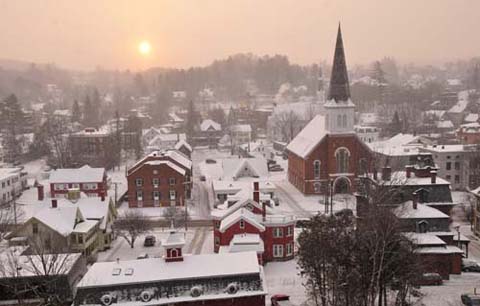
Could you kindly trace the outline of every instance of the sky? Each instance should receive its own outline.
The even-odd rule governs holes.
[[[232,54],[248,52],[259,55],[283,54],[288,56],[293,63],[306,64],[332,60],[337,25],[341,22],[348,64],[366,64],[386,56],[395,57],[399,62],[437,63],[448,60],[463,59],[480,55],[480,41],[478,37],[480,4],[479,0],[81,0],[0,0],[0,58],[42,63],[54,63],[62,67],[87,70],[102,67],[106,69],[128,69],[137,70],[152,67],[178,67],[203,66]],[[141,55],[138,51],[138,46],[143,39],[149,41],[152,49],[150,55]]]

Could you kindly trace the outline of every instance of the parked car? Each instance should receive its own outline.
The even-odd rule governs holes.
[[[200,181],[206,181],[206,177],[203,175],[201,176],[200,177]]]
[[[462,259],[462,271],[465,272],[480,272],[480,264],[477,262],[473,260]]]
[[[436,273],[424,273],[421,277],[418,282],[418,285],[423,286],[434,286],[441,285],[443,284],[443,280],[440,274]]]
[[[276,294],[271,297],[271,305],[274,306],[293,306],[293,304],[289,301],[289,297],[288,295],[280,294]]]
[[[144,244],[145,247],[150,247],[155,246],[156,241],[156,237],[152,235],[149,235],[145,237]]]
[[[462,294],[461,296],[461,300],[464,305],[469,306],[480,306],[480,295],[474,294]]]
[[[149,255],[146,253],[142,253],[138,255],[137,258],[138,259],[145,259],[149,258]]]
[[[212,159],[206,159],[205,163],[206,162],[208,164],[216,164],[216,160]]]

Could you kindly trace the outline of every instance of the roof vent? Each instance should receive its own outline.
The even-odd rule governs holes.
[[[112,272],[113,277],[114,276],[116,276],[120,275],[121,271],[121,268],[114,268]]]
[[[126,276],[133,275],[134,271],[134,269],[132,268],[127,268],[125,272],[125,274]]]

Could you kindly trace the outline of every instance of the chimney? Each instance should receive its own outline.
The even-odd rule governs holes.
[[[391,177],[391,168],[387,166],[382,168],[382,180],[386,181],[390,181]]]
[[[411,165],[407,165],[406,167],[405,165],[406,173],[406,177],[409,178],[411,177],[412,172],[414,169],[415,168]]]
[[[431,172],[430,170],[431,184],[436,184],[436,181],[437,171],[433,170]]]
[[[411,195],[413,195],[412,200],[412,205],[413,209],[417,210],[419,200],[419,196],[418,192],[415,192]]]
[[[37,188],[38,201],[43,201],[44,199],[44,186],[40,184],[39,185],[38,183]]]
[[[51,202],[52,204],[52,208],[57,208],[58,204],[57,203],[57,199],[52,199]]]
[[[266,204],[264,201],[262,204],[262,219],[264,223],[266,220]]]
[[[254,183],[253,200],[258,203],[260,203],[260,197],[259,188],[259,184],[258,182],[254,182]]]
[[[101,197],[101,201],[104,202],[105,200],[105,196],[102,192]]]

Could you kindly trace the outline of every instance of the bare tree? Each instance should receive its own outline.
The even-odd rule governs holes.
[[[281,140],[285,142],[290,142],[294,138],[301,128],[300,123],[301,119],[295,112],[291,111],[284,111],[274,115],[272,119],[274,122],[274,128],[279,132],[282,139]]]
[[[13,230],[17,221],[22,219],[24,215],[23,210],[16,206],[11,203],[7,204],[0,205],[0,242]]]
[[[68,167],[71,161],[71,153],[69,143],[69,137],[71,129],[65,122],[54,117],[49,117],[42,127],[42,132],[45,136],[46,141],[50,149],[50,153],[49,157],[51,162],[57,167],[61,168]]]
[[[188,213],[185,209],[172,206],[170,207],[169,207],[164,211],[163,216],[167,222],[168,221],[171,225],[172,227],[177,228],[182,227],[186,224],[184,223],[190,221],[190,217]]]
[[[137,210],[127,210],[115,221],[114,226],[114,230],[117,236],[119,236],[126,240],[132,249],[133,248],[136,240],[139,236],[150,231],[152,227],[148,219],[144,215],[144,214]]]

